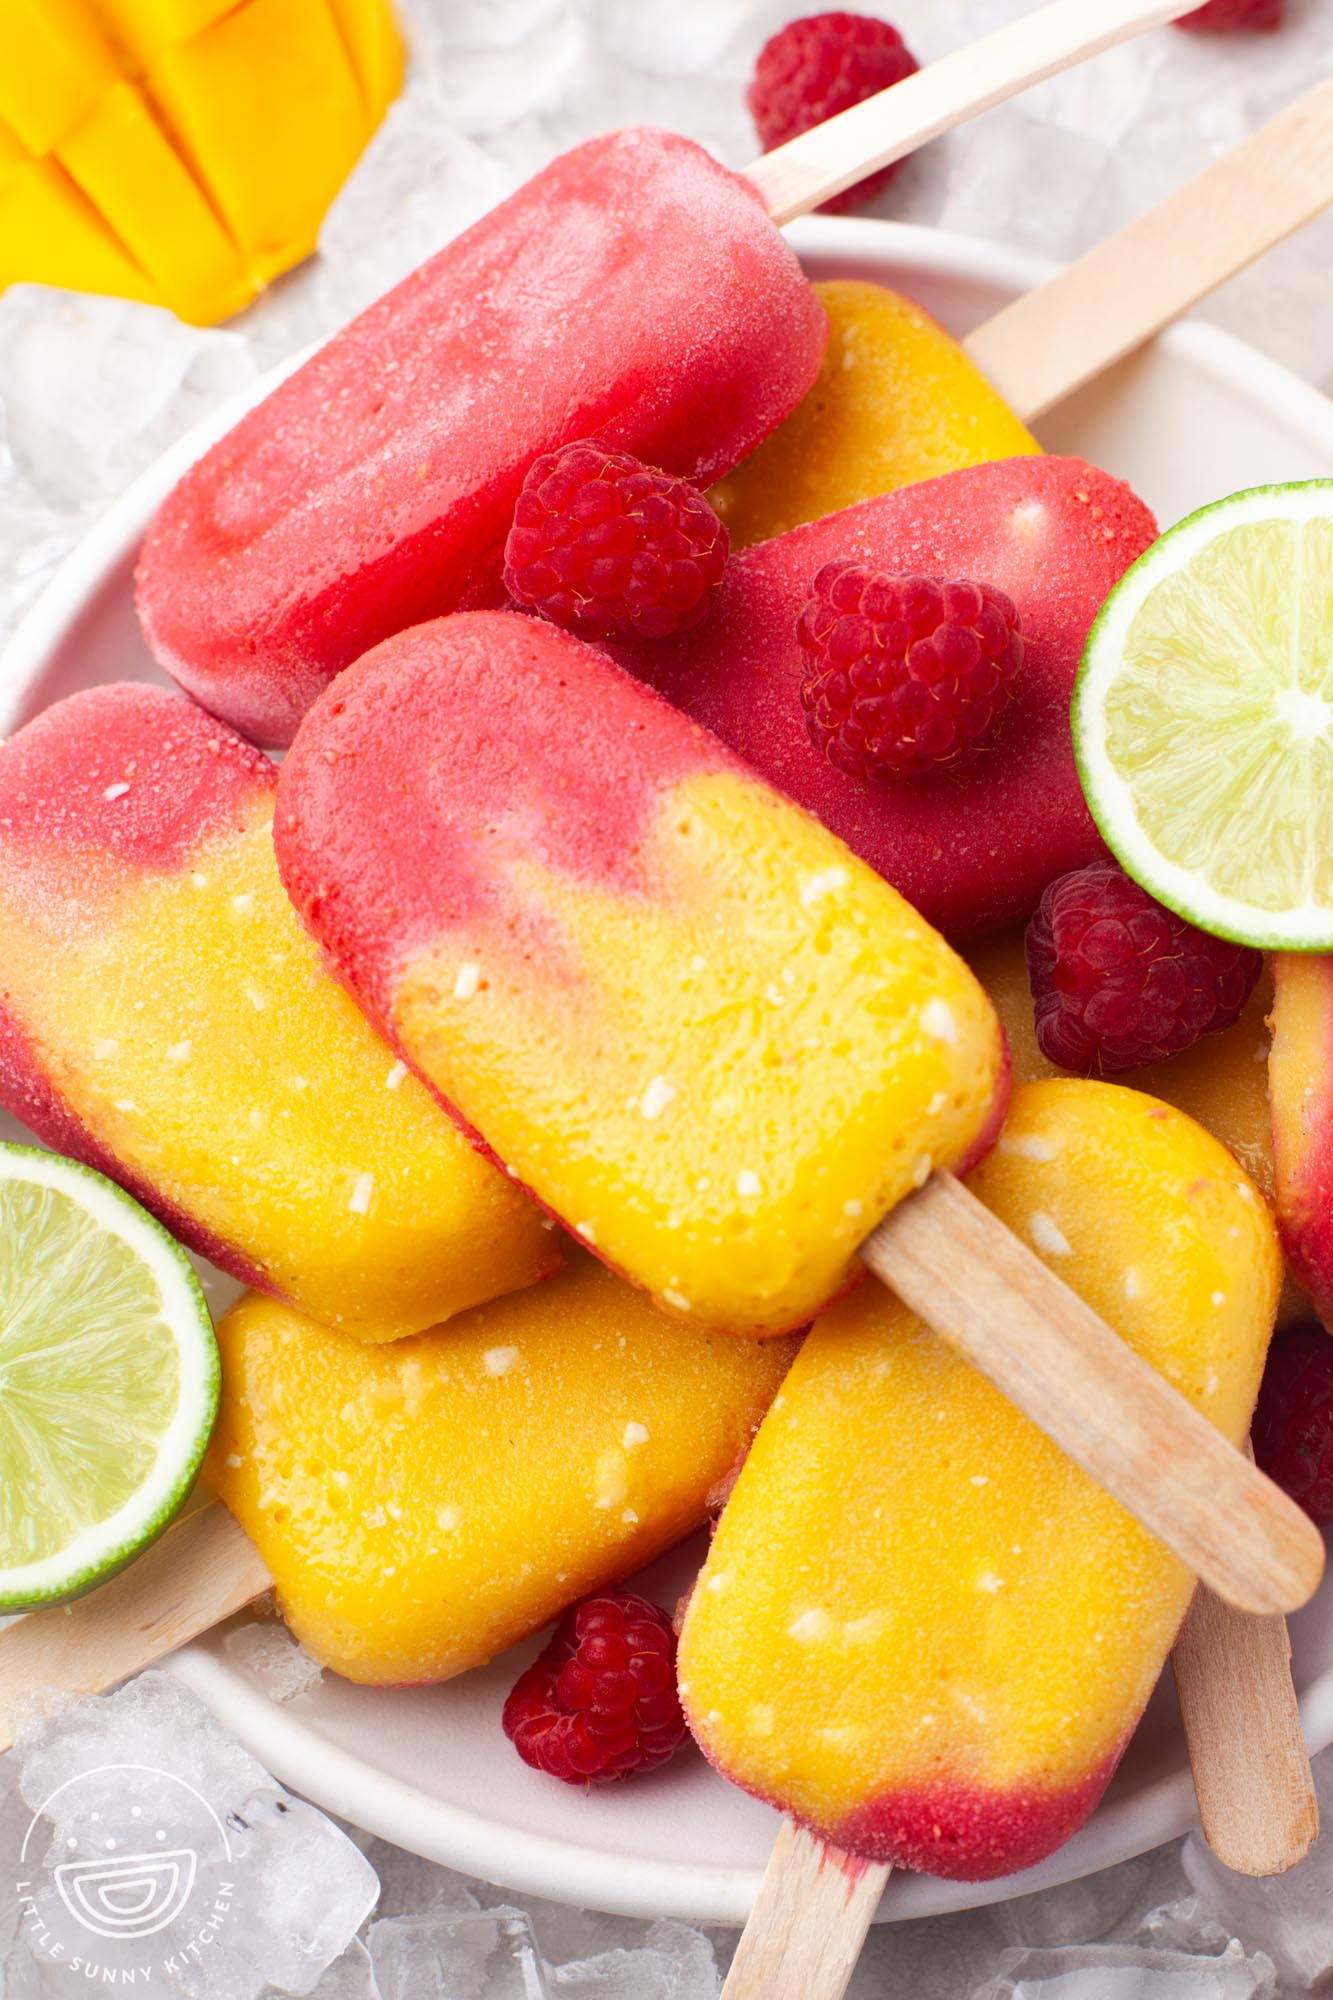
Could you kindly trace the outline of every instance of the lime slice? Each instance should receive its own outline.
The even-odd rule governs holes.
[[[0,1144],[0,1610],[13,1611],[78,1595],[124,1565],[166,1527],[190,1490],[216,1415],[219,1380],[217,1348],[202,1291],[185,1253],[156,1221],[108,1179],[67,1159],[26,1147]]]
[[[1317,481],[1242,492],[1188,517],[1145,553],[1113,591],[1090,635],[1072,704],[1074,743],[1085,795],[1103,837],[1127,871],[1158,900],[1209,932],[1249,945],[1295,952],[1333,949],[1333,481]]]

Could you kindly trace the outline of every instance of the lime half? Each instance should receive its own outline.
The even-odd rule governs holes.
[[[106,1178],[67,1159],[26,1147],[0,1144],[0,1610],[13,1611],[78,1595],[123,1566],[168,1524],[191,1488],[215,1418],[219,1383],[217,1348],[204,1295],[183,1249],[139,1205]]]
[[[1333,480],[1244,491],[1188,517],[1145,553],[1113,591],[1091,633],[1073,699],[1073,737],[1084,791],[1102,835],[1128,872],[1164,904],[1208,931],[1252,946],[1293,951],[1333,949]]]

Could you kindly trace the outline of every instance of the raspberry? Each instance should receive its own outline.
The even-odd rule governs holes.
[[[1048,1061],[1085,1075],[1122,1073],[1179,1053],[1203,1036],[1229,1028],[1241,1015],[1263,968],[1262,953],[1206,934],[1160,905],[1115,864],[1106,860],[1062,876],[1048,886],[1026,932],[1026,955],[1035,1008],[1037,1042]]]
[[[1207,0],[1207,4],[1178,20],[1175,25],[1181,28],[1200,33],[1273,32],[1281,28],[1284,20],[1285,0]]]
[[[691,628],[707,615],[719,591],[729,547],[728,533],[704,496],[685,481],[641,463],[630,454],[590,440],[570,444],[534,462],[520,492],[505,549],[504,583],[513,601],[593,641],[618,637],[660,638]]]
[[[1252,1427],[1252,1444],[1259,1467],[1301,1505],[1318,1526],[1333,1524],[1333,1339],[1317,1324],[1302,1324],[1279,1331],[1273,1338]]]
[[[860,779],[889,779],[921,775],[966,762],[986,742],[1007,699],[1023,653],[1018,613],[1008,596],[988,584],[922,576],[894,577],[843,561],[826,564],[815,576],[796,631],[808,657],[800,690],[811,738],[837,768]]]
[[[897,30],[880,18],[838,11],[796,19],[772,36],[760,51],[746,99],[763,148],[767,152],[840,112],[913,74],[920,67]],[[822,204],[825,213],[850,210],[884,190],[905,163],[899,159]]]
[[[527,1764],[571,1784],[606,1784],[662,1764],[675,1753],[687,1731],[675,1684],[676,1639],[667,1613],[631,1592],[619,1591],[593,1595],[561,1618],[551,1642],[517,1681],[503,1706],[503,1729]]]

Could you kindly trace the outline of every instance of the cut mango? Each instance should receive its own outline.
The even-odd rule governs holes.
[[[312,251],[326,210],[402,82],[403,47],[387,0],[118,0],[0,0],[0,285],[25,280],[150,300],[204,325],[240,310],[266,283]]]

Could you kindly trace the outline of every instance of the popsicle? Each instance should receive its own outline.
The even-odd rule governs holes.
[[[737,177],[681,137],[640,129],[603,136],[564,155],[335,338],[189,472],[150,528],[140,568],[139,606],[145,632],[160,662],[207,705],[262,742],[284,743],[325,682],[376,641],[433,614],[499,602],[500,551],[523,475],[535,459],[563,443],[594,434],[666,470],[707,482],[729,468],[792,408],[816,376],[825,338],[823,314],[774,224],[789,221],[976,112],[1178,13],[1186,0],[1103,0],[1093,19],[1082,0],[1056,0],[792,140]]]
[[[729,467],[784,416],[814,379],[826,340],[823,314],[792,252],[765,214],[755,190],[685,138],[634,129],[593,139],[565,154],[354,321],[247,416],[184,477],[151,524],[139,564],[138,599],[143,628],[158,659],[188,691],[259,742],[284,743],[327,680],[392,631],[459,606],[502,602],[501,552],[523,476],[536,456],[592,433],[669,470],[707,481]]]
[[[443,1328],[373,1349],[325,1328],[266,1297],[250,1293],[220,1322],[224,1400],[205,1475],[263,1556],[290,1627],[317,1658],[351,1680],[376,1683],[439,1682],[493,1656],[591,1591],[622,1580],[701,1524],[709,1490],[748,1444],[799,1343],[735,1341],[682,1325],[590,1258],[575,1253],[568,1270],[537,1288],[474,1310]]]
[[[14,1621],[0,1635],[0,1751],[8,1746],[16,1708],[37,1687],[99,1693],[275,1589],[292,1628],[322,1664],[359,1683],[394,1684],[441,1681],[489,1658],[588,1593],[621,1580],[704,1522],[710,1490],[747,1447],[800,1341],[739,1342],[681,1325],[578,1251],[552,1280],[396,1342],[369,1347],[261,1294],[247,1293],[217,1326],[223,1368],[222,1405],[206,1473],[221,1498],[184,1517],[129,1568],[83,1599]]]
[[[477,1153],[324,971],[280,886],[270,837],[277,776],[270,762],[178,694],[127,683],[88,690],[53,705],[0,749],[0,1101],[49,1144],[112,1175],[152,1209],[179,1238],[229,1271],[366,1340],[407,1334],[537,1278],[560,1264],[558,1240],[516,1188]]]
[[[569,634],[512,612],[472,612],[417,627],[371,651],[312,710],[282,768],[275,836],[284,883],[335,968],[386,1034],[524,1186],[610,1263],[695,1322],[762,1336],[799,1326],[854,1278],[859,1243],[905,1192],[984,1146],[1003,1105],[1005,1058],[992,1010],[964,965],[878,877],[693,723]]]
[[[686,717],[620,672],[600,649],[515,613],[470,612],[415,628],[375,649],[329,689],[304,724],[281,773],[275,835],[282,878],[337,973],[408,1059],[513,1175],[610,1263],[695,1322],[763,1336],[800,1324],[857,1276],[862,1259],[933,1322],[1229,1600],[1254,1611],[1304,1602],[1318,1581],[1324,1550],[1306,1517],[1237,1454],[973,1199],[949,1172],[986,1148],[1001,1114],[1008,1068],[994,1015],[963,964],[889,886]]]
[[[830,324],[828,345],[816,383],[783,423],[714,488],[709,497],[728,527],[735,549],[767,540],[856,502],[978,463],[1040,453],[1040,445],[960,347],[921,307],[887,287],[857,279],[838,279],[813,285]]]
[[[1142,1711],[1189,1603],[1194,1580],[1172,1557],[886,1291],[868,1285],[818,1320],[758,1436],[727,1504],[683,1625],[679,1675],[689,1721],[705,1753],[727,1775],[855,1856],[968,1881],[1029,1867],[1062,1844],[1094,1808]],[[1234,1442],[1244,1439],[1259,1382],[1282,1268],[1269,1210],[1223,1147],[1183,1114],[1122,1086],[1068,1080],[1019,1086],[998,1145],[971,1178],[972,1189]]]
[[[867,501],[745,550],[729,563],[718,610],[703,625],[672,640],[617,644],[614,656],[746,758],[767,780],[814,814],[947,935],[970,935],[1029,915],[1049,879],[1104,852],[1078,783],[1068,720],[1068,701],[1089,628],[1110,589],[1157,535],[1153,516],[1126,485],[1078,459],[1028,456],[968,468]],[[811,739],[799,691],[806,660],[795,629],[814,578],[825,564],[841,558],[893,575],[937,575],[981,580],[1008,594],[1020,614],[1025,656],[992,746],[970,767],[896,784],[863,780],[838,769]]]

